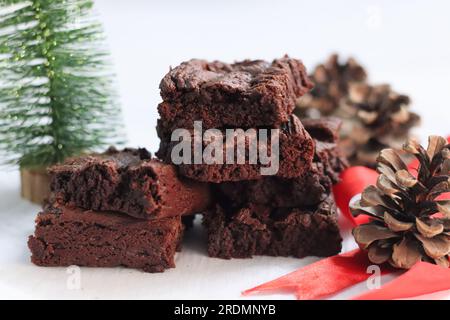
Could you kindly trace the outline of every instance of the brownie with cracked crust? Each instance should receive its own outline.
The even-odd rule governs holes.
[[[212,257],[227,259],[234,258],[249,258],[256,255],[283,256],[293,256],[299,258],[310,256],[330,256],[340,253],[342,241],[337,222],[336,206],[331,196],[317,206],[297,208],[273,208],[251,204],[238,209],[219,206],[204,215],[203,223],[207,230],[208,244],[208,254]]]
[[[267,129],[268,136],[265,144],[261,140],[258,127],[254,129],[255,135],[245,135],[243,129],[236,139],[226,139],[226,129],[219,130],[219,134],[208,141],[203,138],[201,151],[206,151],[211,141],[221,140],[222,153],[222,163],[214,162],[207,164],[204,157],[201,163],[194,164],[195,143],[193,129],[190,133],[188,140],[190,147],[190,164],[182,163],[177,165],[180,174],[191,179],[204,182],[219,183],[229,181],[255,180],[263,177],[261,169],[270,167],[275,168],[272,162],[266,164],[261,162],[261,154],[271,155],[271,145],[273,130],[278,130],[279,135],[278,143],[279,148],[278,169],[273,171],[270,175],[286,178],[294,178],[302,176],[305,172],[311,169],[314,153],[314,142],[299,120],[295,115],[291,115],[288,122],[282,125],[280,129]],[[172,152],[177,149],[181,141],[170,141],[170,137],[164,137],[161,141],[157,156],[170,164],[173,160]],[[237,163],[237,152],[238,138],[245,144],[245,163]],[[258,158],[256,163],[250,163],[249,158],[250,150],[258,144]],[[226,161],[226,156],[229,149],[234,156],[234,164]],[[180,154],[184,154],[183,150]]]
[[[74,205],[86,209],[97,211],[115,211],[124,213],[137,218],[149,219],[191,214],[203,211],[209,206],[210,200],[209,188],[207,185],[179,177],[175,167],[152,158],[150,154],[144,149],[126,149],[119,151],[111,147],[107,152],[68,159],[64,163],[52,167],[49,171],[51,175],[51,189],[55,200],[61,203]]]
[[[31,261],[35,264],[41,266],[68,266],[73,265],[93,267],[115,267],[122,266],[130,268],[140,269],[146,272],[161,272],[168,268],[175,268],[174,255],[179,245],[183,230],[180,216],[153,220],[136,219],[123,214],[110,212],[106,213],[80,209],[79,207],[59,206],[47,206],[43,212],[39,213],[36,220],[35,234],[29,237],[28,244],[32,254]]]
[[[303,63],[299,60],[286,56],[269,62],[258,60],[247,60],[230,64],[217,61],[211,62],[195,59],[183,63],[172,69],[165,75],[160,84],[161,96],[163,100],[158,109],[162,122],[160,129],[164,135],[169,135],[176,128],[192,129],[194,120],[202,120],[204,128],[224,128],[228,127],[251,128],[264,126],[277,127],[283,123],[287,122],[295,107],[296,100],[310,90],[313,86],[308,77]]]

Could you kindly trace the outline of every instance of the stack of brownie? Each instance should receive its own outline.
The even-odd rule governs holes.
[[[160,116],[157,127],[161,143],[156,160],[144,149],[109,150],[105,153],[82,156],[68,160],[50,169],[52,195],[44,209],[37,217],[35,234],[28,239],[34,264],[45,266],[62,266],[75,265],[97,267],[125,266],[151,272],[159,272],[174,266],[174,255],[180,245],[184,228],[183,217],[188,221],[193,213],[204,213],[203,223],[207,231],[209,256],[224,258],[240,258],[263,255],[304,257],[309,255],[327,256],[339,253],[342,241],[336,221],[336,208],[331,190],[345,164],[337,149],[339,122],[335,120],[310,120],[302,121],[292,114],[296,100],[312,88],[302,62],[285,56],[270,63],[262,61],[245,61],[232,64],[191,60],[171,70],[163,79],[160,87],[163,101],[158,108]],[[222,139],[224,156],[231,143],[225,139],[227,129],[254,129],[259,134],[246,136],[244,142],[246,156],[244,163],[238,163],[234,154],[232,163],[198,163],[192,158],[186,163],[174,163],[172,154],[180,141],[171,141],[174,129],[183,129],[189,139],[188,149],[191,157],[196,157],[196,121],[201,121],[200,137],[205,130],[215,129],[215,139]],[[262,128],[272,135],[274,130],[279,133],[279,166],[274,175],[263,175],[262,169],[273,165],[262,161],[250,162],[248,156],[252,144],[261,147],[259,132]],[[201,147],[208,147],[212,140],[200,140]],[[272,155],[272,145],[265,145],[267,156]]]
[[[302,63],[298,60],[285,57],[269,63],[264,61],[245,61],[232,64],[194,60],[186,62],[171,70],[163,79],[160,86],[163,102],[158,106],[160,117],[157,128],[161,143],[157,155],[167,163],[172,163],[172,155],[179,141],[172,141],[171,133],[176,129],[187,129],[191,134],[191,163],[177,164],[179,174],[193,180],[210,183],[214,202],[213,208],[205,213],[203,223],[207,230],[209,256],[224,258],[243,258],[255,255],[289,256],[302,257],[310,255],[327,256],[338,253],[341,248],[341,239],[336,221],[336,207],[331,192],[331,185],[337,181],[340,172],[345,166],[345,162],[340,156],[336,145],[340,123],[335,120],[310,120],[302,122],[292,113],[298,98],[310,90],[312,86]],[[274,176],[262,176],[262,163],[195,163],[195,130],[194,121],[201,121],[202,130],[218,129],[217,139],[223,139],[223,155],[227,154],[227,142],[224,137],[227,129],[279,129],[279,169]],[[245,137],[246,148],[250,147],[252,137]],[[211,141],[202,141],[202,146],[206,148]]]
[[[32,253],[32,260],[35,264],[43,266],[64,266],[75,265],[97,267],[109,267],[122,266],[141,269],[148,272],[159,272],[174,266],[174,255],[180,244],[183,232],[182,215],[188,215],[204,210],[208,207],[210,199],[208,186],[178,177],[175,168],[151,157],[145,149],[126,149],[119,152],[113,148],[104,153],[69,159],[64,163],[49,169],[52,176],[51,187],[52,193],[50,201],[36,219],[36,228],[34,236],[30,236],[28,244]]]

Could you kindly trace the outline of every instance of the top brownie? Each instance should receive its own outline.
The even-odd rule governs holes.
[[[163,101],[158,107],[161,118],[166,130],[181,128],[192,129],[194,120],[202,120],[204,129],[229,127],[250,128],[264,126],[277,127],[282,123],[287,122],[295,107],[296,100],[310,90],[313,86],[301,61],[286,56],[271,63],[260,60],[251,61],[247,60],[231,64],[216,61],[192,60],[185,62],[173,69],[163,78],[160,84],[161,94]]]
[[[89,210],[121,212],[139,218],[148,219],[169,217],[196,213],[205,210],[209,205],[209,189],[207,185],[188,180],[182,177],[178,177],[176,170],[172,165],[166,164],[154,158],[144,149],[125,149],[121,152],[111,147],[107,152],[100,154],[95,154],[72,158],[50,168],[52,197],[59,203],[70,204]]]

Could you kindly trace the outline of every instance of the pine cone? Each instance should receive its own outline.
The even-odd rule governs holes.
[[[417,262],[421,260],[437,264],[449,268],[450,240],[450,200],[439,200],[439,196],[450,191],[450,146],[445,138],[431,135],[427,151],[412,139],[403,146],[404,152],[410,154],[418,159],[420,164],[416,175],[412,173],[397,152],[392,149],[386,149],[381,152],[377,160],[379,176],[376,186],[370,186],[364,190],[360,200],[351,206],[351,210],[354,215],[364,214],[371,216],[372,222],[356,227],[353,231],[354,237],[361,249],[367,250],[370,261],[376,264],[387,262],[398,268],[409,269]]]
[[[376,167],[376,159],[380,151],[385,148],[401,149],[402,143],[408,139],[410,129],[419,123],[420,117],[409,110],[410,100],[408,96],[398,94],[393,91],[389,85],[380,85],[372,86],[367,81],[367,72],[353,59],[349,59],[345,64],[340,64],[337,55],[332,55],[327,63],[316,67],[311,76],[315,86],[311,93],[299,99],[296,113],[303,117],[316,118],[322,116],[332,116],[341,118],[343,122],[340,146],[352,165],[365,165],[371,167]]]
[[[356,83],[365,82],[367,77],[365,70],[355,60],[351,58],[344,64],[339,64],[339,58],[337,54],[331,55],[326,63],[318,65],[310,76],[315,86],[311,93],[305,95],[298,102],[299,112],[303,111],[306,113],[313,111],[310,109],[317,109],[321,115],[328,116],[332,115],[340,105],[342,99],[347,97],[349,89],[349,84]]]

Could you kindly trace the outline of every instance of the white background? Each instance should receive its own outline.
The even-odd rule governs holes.
[[[309,69],[333,52],[338,52],[345,57],[354,56],[367,66],[371,80],[375,83],[390,82],[398,92],[409,94],[413,100],[413,108],[423,117],[423,123],[417,134],[424,139],[429,134],[450,134],[449,118],[450,82],[450,1],[416,1],[408,0],[386,1],[193,1],[96,0],[96,10],[104,24],[116,70],[129,146],[144,146],[155,152],[158,146],[155,130],[157,115],[156,106],[160,100],[158,86],[160,80],[170,67],[191,58],[220,59],[228,62],[248,58],[272,59],[287,54],[302,59]],[[189,235],[183,252],[177,255],[177,268],[161,274],[146,274],[138,271],[121,269],[81,269],[81,290],[69,290],[67,286],[68,275],[65,268],[39,268],[31,265],[26,244],[27,236],[32,233],[34,216],[40,208],[20,199],[18,173],[12,170],[0,174],[0,298],[168,298],[185,299],[208,298],[240,298],[240,291],[287,273],[318,259],[312,258],[304,259],[259,257],[252,259],[227,261],[208,258],[205,251],[204,236],[199,228]],[[336,297],[347,298],[365,289],[363,284]],[[353,247],[354,243],[347,237],[345,249]],[[264,296],[259,298],[293,298],[290,296]]]

